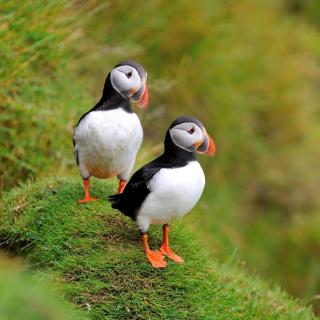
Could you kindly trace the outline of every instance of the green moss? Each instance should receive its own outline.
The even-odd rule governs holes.
[[[76,201],[82,197],[82,181],[69,178],[58,178],[25,185],[4,195],[1,213],[0,242],[3,249],[25,256],[33,270],[54,272],[60,281],[61,289],[69,300],[86,310],[90,308],[89,316],[94,319],[247,319],[313,319],[311,311],[299,302],[294,301],[277,288],[271,289],[270,286],[253,277],[249,277],[237,266],[220,265],[209,261],[206,253],[200,246],[195,236],[180,223],[173,224],[171,242],[175,250],[185,258],[186,263],[180,266],[170,261],[166,270],[155,270],[148,264],[144,256],[137,229],[133,222],[112,209],[106,200],[106,196],[116,191],[112,181],[94,181],[92,187],[93,194],[99,197],[99,201],[79,206]],[[161,238],[160,227],[153,227],[150,233],[151,246],[157,248]]]

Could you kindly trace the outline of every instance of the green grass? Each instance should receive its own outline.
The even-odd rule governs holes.
[[[80,25],[77,21],[78,16],[83,12],[85,5],[70,8],[70,2],[65,0],[49,2],[38,0],[27,0],[20,3],[13,1],[0,1],[0,40],[1,44],[0,57],[0,142],[0,189],[7,189],[12,186],[31,177],[42,174],[53,166],[58,170],[65,170],[74,164],[73,160],[71,139],[73,127],[79,115],[78,108],[90,106],[90,97],[86,93],[84,83],[74,71],[75,55],[73,46],[81,33]],[[80,20],[85,23],[85,16]]]
[[[313,304],[316,312],[320,314],[318,294],[320,289],[319,256],[320,245],[319,228],[319,127],[319,55],[319,3],[315,0],[305,1],[299,0],[231,1],[138,1],[135,6],[124,0],[106,2],[94,0],[84,2],[27,0],[21,2],[0,0],[0,192],[32,177],[75,170],[71,138],[74,126],[81,114],[94,104],[101,92],[105,75],[115,63],[128,58],[137,59],[147,68],[150,93],[150,109],[140,114],[145,134],[144,150],[138,154],[138,163],[143,163],[158,151],[167,125],[179,114],[188,113],[198,116],[216,140],[217,154],[214,160],[202,158],[209,187],[196,211],[194,228],[206,240],[208,249],[218,261],[226,262],[238,247],[237,257],[246,261],[249,269],[277,281],[289,292]]]
[[[80,179],[68,178],[57,178],[27,184],[4,194],[0,218],[0,242],[3,249],[9,252],[23,256],[30,265],[30,269],[39,273],[53,273],[61,291],[67,299],[85,311],[90,307],[89,317],[93,319],[247,319],[313,319],[312,312],[299,301],[295,301],[277,287],[273,288],[256,277],[249,276],[230,258],[229,262],[223,265],[210,261],[206,251],[201,248],[198,240],[192,232],[184,227],[183,222],[175,223],[172,228],[171,243],[173,248],[185,258],[186,263],[180,266],[170,261],[166,270],[154,270],[146,261],[139,238],[139,234],[133,222],[112,209],[106,200],[107,196],[115,191],[115,185],[110,181],[94,181],[92,185],[92,193],[99,197],[99,201],[85,205],[79,205],[75,202],[82,196],[82,187]],[[161,237],[159,227],[153,227],[150,233],[151,247],[158,247]]]
[[[194,231],[201,230],[201,237],[208,251],[220,262],[224,262],[228,260],[231,254],[235,252],[237,259],[244,261],[247,269],[275,282],[292,294],[299,297],[312,304],[315,313],[320,315],[320,302],[318,298],[320,276],[319,263],[320,238],[319,229],[319,212],[315,211],[308,214],[301,212],[291,215],[283,215],[279,212],[267,212],[262,209],[254,215],[245,212],[239,213],[238,200],[233,198],[232,191],[227,189],[222,193],[216,193],[216,184],[208,183],[199,206],[194,210],[195,214],[188,217],[188,224]]]

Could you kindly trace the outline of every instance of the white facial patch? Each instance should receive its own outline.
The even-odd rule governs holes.
[[[191,152],[195,151],[195,147],[194,145],[199,142],[201,142],[202,143],[204,139],[204,135],[202,130],[199,126],[194,123],[190,122],[186,122],[175,126],[169,130],[172,140],[177,146],[187,151]]]
[[[127,65],[122,65],[124,66],[119,66],[115,68],[111,71],[110,77],[111,83],[114,89],[123,96],[126,97],[131,97],[134,93],[140,89],[142,85],[142,81],[138,72],[135,68],[132,67]]]

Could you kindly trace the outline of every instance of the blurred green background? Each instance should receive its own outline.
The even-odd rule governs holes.
[[[53,281],[52,277],[45,274],[30,274],[22,264],[21,261],[10,259],[0,256],[0,320],[19,320],[23,319],[28,320],[76,320],[86,319],[84,315],[80,312],[75,310],[75,308],[61,298],[57,298],[58,294],[57,284]]]
[[[316,312],[320,314],[320,172],[319,168],[320,156],[320,2],[315,0],[211,1],[113,1],[53,1],[27,0],[20,3],[0,0],[0,189],[7,190],[23,181],[37,177],[78,173],[73,158],[72,135],[74,126],[81,114],[89,109],[100,96],[106,74],[114,64],[129,57],[142,63],[148,72],[150,95],[150,107],[145,113],[138,112],[145,129],[144,146],[138,157],[137,167],[161,152],[162,140],[169,123],[178,115],[191,114],[200,118],[216,142],[217,150],[215,159],[201,159],[207,178],[206,191],[199,205],[185,221],[198,232],[214,258],[224,262],[233,259],[242,260],[249,270],[280,283],[286,290],[312,304]]]

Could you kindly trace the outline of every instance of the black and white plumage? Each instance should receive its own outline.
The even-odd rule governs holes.
[[[98,103],[89,111],[81,117],[75,129],[73,138],[75,159],[78,165],[81,177],[84,178],[85,198],[79,202],[87,202],[95,199],[90,197],[89,190],[89,179],[91,175],[101,179],[117,176],[120,181],[118,192],[122,191],[135,162],[137,152],[142,142],[143,136],[143,130],[139,119],[136,114],[131,110],[130,99],[136,102],[141,108],[146,108],[148,101],[148,91],[146,83],[147,74],[142,66],[132,61],[124,61],[113,68],[106,78],[102,97]]]
[[[203,191],[205,184],[205,177],[202,169],[195,156],[195,152],[213,155],[215,151],[215,145],[202,124],[198,119],[187,116],[182,116],[175,120],[171,125],[166,134],[165,141],[165,148],[163,154],[136,172],[129,181],[122,194],[114,195],[108,198],[112,203],[112,207],[119,210],[136,221],[138,227],[144,238],[145,247],[147,256],[154,267],[165,267],[165,263],[158,252],[158,257],[154,259],[148,255],[149,250],[147,246],[146,233],[148,231],[150,224],[164,224],[164,240],[160,249],[163,254],[178,262],[183,262],[182,258],[176,256],[168,246],[164,245],[167,240],[168,225],[173,219],[181,217],[191,210],[198,201]]]

